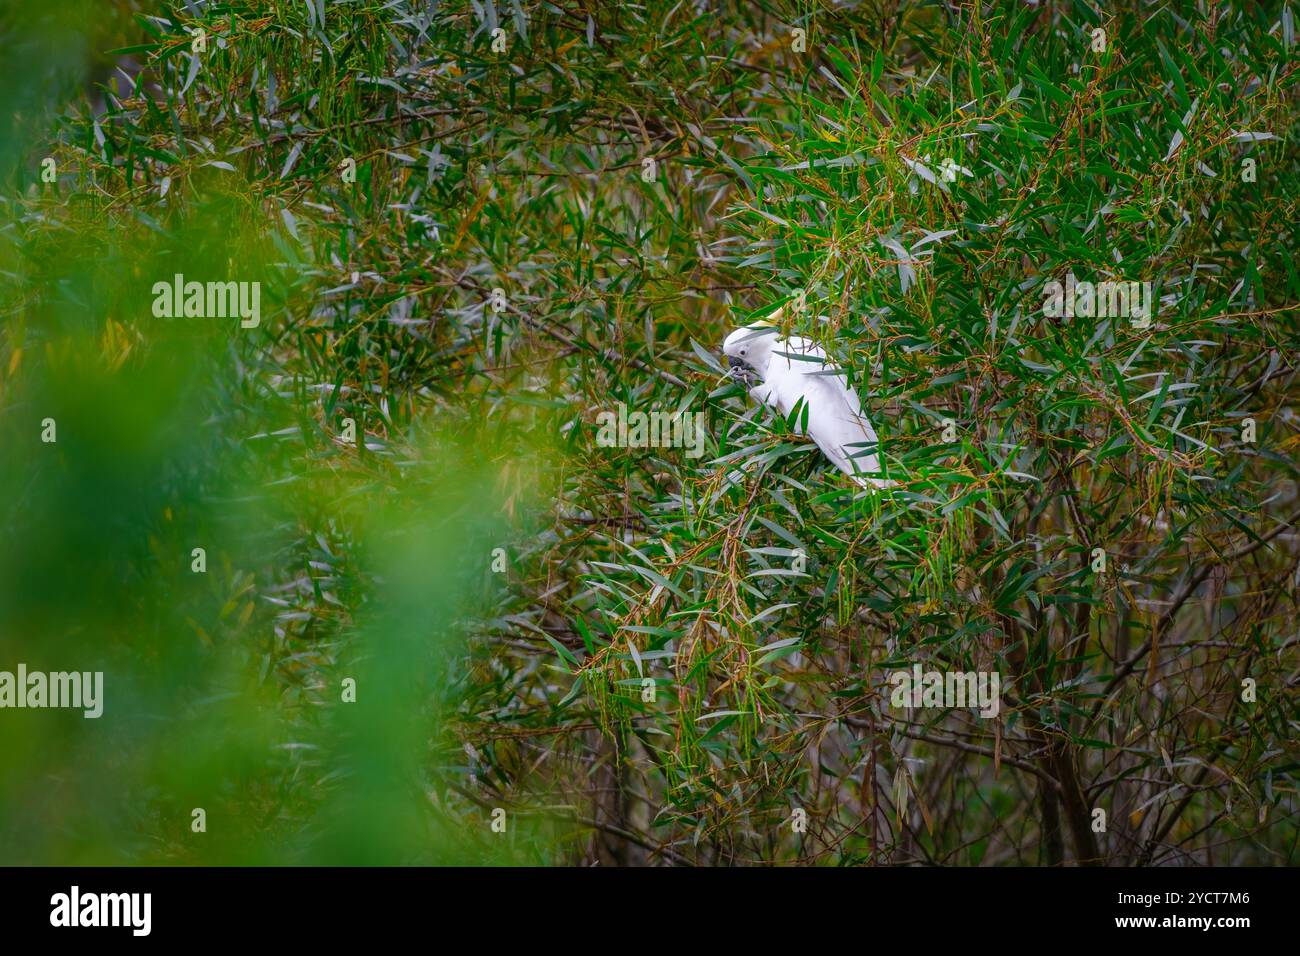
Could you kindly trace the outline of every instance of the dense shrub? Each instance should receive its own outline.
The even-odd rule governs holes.
[[[0,665],[105,670],[109,699],[99,722],[29,711],[0,713],[22,732],[0,736],[0,843],[6,861],[830,863],[1295,863],[1298,315],[1295,20],[1282,3],[652,3],[190,2],[168,7],[121,1],[11,11],[9,65],[33,81],[6,97],[0,351]],[[727,331],[776,309],[782,328],[815,339],[847,372],[879,434],[892,489],[868,494],[831,467],[790,421],[752,405],[717,358]],[[260,282],[261,319],[156,316],[154,283],[187,280]],[[998,674],[1001,709],[895,706],[890,676],[912,670]],[[704,415],[704,449],[605,447],[597,416],[625,409]],[[1149,282],[1154,315],[1052,314],[1051,283]],[[191,830],[193,807],[208,812],[205,839]]]

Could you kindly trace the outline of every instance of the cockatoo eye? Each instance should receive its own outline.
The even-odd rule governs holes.
[[[747,353],[747,349],[745,348],[741,348],[739,354],[744,357]]]

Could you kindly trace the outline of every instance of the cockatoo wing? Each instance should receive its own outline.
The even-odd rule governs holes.
[[[768,404],[774,404],[787,416],[803,398],[808,411],[806,433],[837,467],[865,487],[880,487],[893,483],[872,476],[880,472],[876,432],[862,413],[860,398],[848,385],[845,376],[826,361],[825,353],[811,342],[797,337],[776,345],[762,389],[766,386]],[[817,362],[809,361],[804,356],[819,358]]]
[[[815,375],[820,378],[832,378],[837,380],[845,391],[847,399],[857,415],[861,413],[861,405],[859,397],[848,385],[847,380],[842,371],[830,364],[827,356],[823,349],[811,340],[797,336],[793,336],[786,340],[779,340],[773,350],[773,362],[780,361],[792,371],[805,375]],[[808,361],[816,358],[819,362]]]
[[[834,464],[847,474],[856,477],[863,473],[876,475],[880,470],[876,434],[870,423],[860,414],[860,405],[841,378],[804,375],[804,396],[810,409],[807,429],[807,433]]]

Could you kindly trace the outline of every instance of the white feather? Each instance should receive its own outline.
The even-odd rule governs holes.
[[[750,388],[749,393],[755,400],[775,408],[784,416],[789,416],[802,399],[807,410],[806,433],[833,464],[864,488],[882,488],[897,484],[880,476],[877,433],[863,414],[859,397],[849,386],[843,373],[829,362],[823,350],[803,337],[780,339],[770,330],[756,340],[753,330],[741,330],[749,333],[746,337],[733,332],[724,345],[724,353],[747,360],[752,355],[761,359],[764,345],[770,349],[765,369],[760,372],[761,381]],[[740,352],[740,342],[747,342],[745,354]],[[800,427],[802,412],[794,424]]]

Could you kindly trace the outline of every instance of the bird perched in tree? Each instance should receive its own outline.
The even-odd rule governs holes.
[[[724,341],[723,352],[728,359],[731,377],[746,386],[752,399],[774,408],[786,417],[803,402],[795,423],[836,466],[864,488],[879,489],[898,484],[881,475],[877,433],[862,413],[861,403],[840,369],[830,364],[824,351],[810,340],[796,336],[781,338],[778,328],[759,324],[734,330]]]

